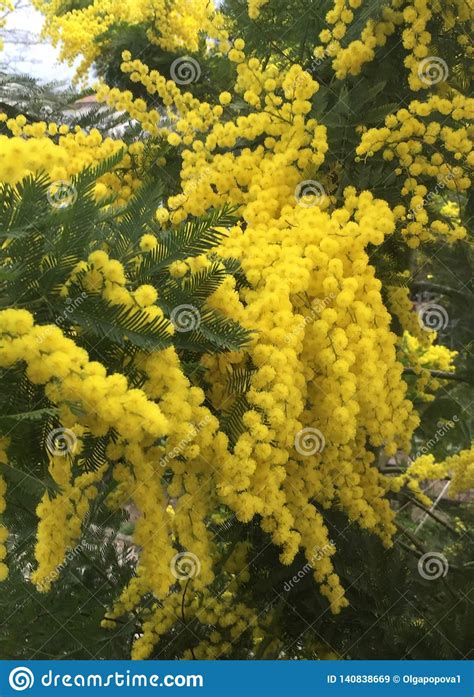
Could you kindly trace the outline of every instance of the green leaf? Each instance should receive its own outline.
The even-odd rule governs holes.
[[[232,209],[226,206],[222,209],[214,210],[202,218],[190,220],[177,228],[160,233],[158,246],[150,252],[143,255],[142,262],[138,273],[141,282],[149,282],[166,267],[175,261],[197,256],[211,250],[217,246],[226,235],[226,229],[235,224],[235,218],[232,213]]]
[[[19,422],[27,420],[32,421],[40,420],[46,417],[55,416],[57,413],[57,409],[53,408],[43,408],[41,409],[34,410],[12,414],[2,414],[0,417],[0,423],[6,422],[7,423],[12,421],[15,422]]]
[[[397,109],[400,106],[396,103],[392,102],[374,108],[367,111],[364,115],[364,122],[380,124],[384,122],[385,117]]]
[[[233,351],[237,351],[249,343],[251,339],[251,332],[243,328],[237,323],[214,310],[208,309],[204,309],[199,315],[199,326],[192,331],[175,334],[174,341],[175,345],[179,348],[195,351],[212,352]]]
[[[75,307],[69,315],[70,321],[82,327],[87,333],[102,339],[124,346],[129,343],[143,349],[152,350],[162,349],[170,346],[172,342],[167,330],[169,325],[167,320],[163,318],[157,318],[150,320],[146,312],[137,308],[113,305],[104,300],[99,296],[89,296],[79,305]]]

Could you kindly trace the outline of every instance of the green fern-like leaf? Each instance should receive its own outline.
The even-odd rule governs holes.
[[[200,320],[199,326],[194,330],[188,332],[178,333],[175,337],[175,345],[179,348],[193,351],[208,352],[237,351],[250,342],[251,338],[251,333],[232,320],[231,320],[211,309],[205,309],[199,314]]]
[[[163,349],[171,345],[170,335],[167,330],[168,322],[162,318],[149,319],[147,313],[137,308],[113,305],[96,295],[88,297],[74,308],[70,314],[71,321],[80,326],[90,335],[122,345],[129,343],[141,348],[151,350]]]

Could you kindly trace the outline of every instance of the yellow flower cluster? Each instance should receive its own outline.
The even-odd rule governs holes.
[[[379,498],[384,486],[376,470],[370,467],[373,457],[364,447],[365,433],[375,446],[384,444],[392,453],[417,422],[404,398],[405,390],[395,355],[395,336],[388,331],[389,316],[381,302],[379,282],[375,279],[364,249],[369,240],[378,245],[394,227],[388,208],[365,192],[358,197],[353,189],[346,190],[346,208],[334,210],[331,215],[316,208],[283,208],[281,217],[268,229],[263,225],[249,226],[245,232],[237,231],[223,248],[229,255],[238,257],[253,287],[244,295],[246,321],[258,329],[258,337],[250,352],[256,369],[247,398],[253,409],[243,417],[248,430],[237,442],[234,453],[251,460],[241,462],[239,489],[247,488],[253,495],[240,514],[241,501],[230,492],[223,491],[238,516],[250,516],[255,510],[265,518],[263,525],[278,545],[283,542],[282,563],[290,563],[300,543],[307,551],[328,544],[327,533],[318,514],[307,504],[311,496],[325,507],[337,501],[354,521],[376,531],[389,544],[392,518],[387,504]],[[316,563],[316,578],[320,583],[325,577],[335,581],[329,556]],[[322,298],[330,298],[320,315],[312,316],[312,305]],[[322,590],[334,601],[341,589],[328,583]]]
[[[345,48],[340,44],[347,32],[348,26],[354,21],[355,13],[363,4],[362,0],[335,0],[334,5],[325,16],[326,21],[330,28],[323,29],[319,35],[320,42],[326,44],[325,53],[333,58],[332,66],[338,79],[344,78],[347,74],[358,75],[364,64],[374,59],[376,47],[385,45],[388,36],[395,32],[396,25],[401,23],[401,15],[388,5],[382,8],[382,21],[376,21],[371,18],[367,21],[361,33],[360,39],[353,40]],[[316,57],[320,57],[320,47],[316,47],[314,53]]]
[[[453,201],[450,201],[444,205],[441,209],[441,213],[445,216],[454,219],[458,224],[460,221],[460,209],[459,205]]]
[[[411,247],[440,233],[453,240],[466,235],[461,222],[430,221],[425,203],[430,191],[420,178],[442,181],[449,192],[464,193],[471,184],[466,172],[473,164],[472,145],[464,122],[473,115],[473,101],[460,96],[415,101],[386,119],[385,127],[364,132],[356,155],[370,158],[379,150],[386,161],[398,159],[397,175],[406,174],[401,190],[408,204],[392,209],[369,192],[346,187],[336,207],[328,174],[320,172],[328,147],[326,127],[311,116],[319,85],[299,64],[286,68],[245,56],[245,43],[238,38],[226,49],[236,72],[235,84],[213,104],[196,98],[124,51],[122,70],[165,106],[160,112],[132,93],[100,85],[97,98],[137,120],[148,134],[181,154],[180,189],[155,215],[162,226],[174,225],[224,204],[236,206],[239,219],[216,250],[222,258],[238,259],[248,284],[237,290],[235,278],[227,277],[208,303],[254,332],[251,344],[240,351],[202,357],[208,393],[189,382],[175,348],[133,354],[133,367],[143,375],[142,389],[130,389],[124,374],[109,375],[57,327],[35,325],[31,314],[22,310],[0,311],[0,366],[7,368],[23,361],[28,376],[58,408],[60,423],[75,434],[78,447],[70,457],[51,456],[49,469],[61,492],[52,498],[45,494],[38,508],[37,568],[32,579],[46,590],[55,579],[68,549],[78,541],[83,521],[107,466],[116,485],[107,502],[116,509],[133,503],[139,513],[133,538],[141,553],[136,574],[110,610],[105,625],[133,610],[148,593],[157,599],[132,650],[134,658],[148,658],[156,642],[179,618],[215,625],[215,632],[194,650],[196,658],[214,658],[229,653],[231,642],[251,626],[256,646],[270,614],[260,623],[251,609],[235,600],[236,587],[248,579],[249,544],[238,543],[223,566],[230,588],[216,599],[210,590],[220,549],[207,523],[218,506],[226,505],[244,524],[259,514],[262,528],[280,549],[281,564],[289,565],[302,550],[334,614],[348,604],[331,559],[336,551],[320,510],[335,507],[390,546],[396,528],[386,493],[406,483],[420,497],[423,478],[440,476],[447,470],[430,456],[418,457],[403,476],[389,479],[376,468],[374,449],[409,451],[413,429],[419,424],[402,377],[405,359],[411,367],[451,370],[455,353],[434,344],[415,322],[407,289],[391,288],[388,305],[407,331],[400,348],[369,254],[400,226]],[[59,2],[36,1],[48,15],[47,32],[63,45],[63,55],[70,59],[84,52],[83,72],[101,49],[93,40],[118,21],[150,24],[149,40],[166,50],[196,50],[200,32],[226,40],[218,15],[203,1],[176,0],[169,12],[162,0],[138,3],[97,0],[86,8],[58,13]],[[25,117],[3,118],[13,137],[0,136],[0,180],[16,183],[25,173],[46,170],[53,179],[63,180],[125,147],[122,142],[52,124],[27,124]],[[416,0],[410,5],[394,0],[382,8],[382,20],[367,22],[360,39],[342,49],[341,42],[363,0],[336,0],[326,19],[331,28],[320,37],[339,77],[357,73],[401,23],[405,23],[404,43],[417,59],[426,55],[427,2]],[[99,249],[78,264],[61,293],[66,296],[72,283],[117,305],[133,308],[153,321],[165,319],[157,304],[159,290],[147,284],[135,287],[120,262]],[[144,142],[129,145],[119,175],[113,172],[102,178],[96,195],[115,191],[121,204],[140,183],[131,172],[132,159],[141,160]],[[110,436],[103,466],[93,474],[81,472],[81,440],[86,436]],[[185,583],[176,573],[176,549],[188,550],[200,564],[186,600]],[[214,414],[224,419],[244,397],[243,429],[231,443]],[[173,263],[169,275],[178,279],[206,268],[211,261],[203,256]],[[228,390],[229,383],[244,370],[251,375],[242,395]],[[144,256],[160,244],[160,236],[146,232],[139,241]],[[451,461],[455,480],[464,483],[465,455]],[[262,1],[250,0],[249,13],[257,17]],[[451,125],[440,125],[438,116],[449,117]],[[444,154],[430,151],[439,140]],[[244,102],[237,117],[231,106]]]
[[[142,284],[132,291],[127,288],[131,280],[127,278],[124,267],[118,260],[110,258],[104,250],[96,250],[89,255],[87,262],[83,261],[77,264],[61,292],[64,296],[68,294],[71,283],[79,281],[81,286],[88,292],[101,293],[102,297],[112,304],[124,306],[130,308],[134,308],[136,312],[146,316],[151,321],[159,319],[164,320],[163,310],[155,304],[158,296],[156,289],[148,284]],[[166,329],[171,336],[174,332],[173,325],[168,322]],[[155,236],[147,235],[154,238],[156,245],[157,243]]]
[[[410,71],[408,79],[410,87],[413,91],[416,91],[430,86],[430,81],[423,80],[423,75],[419,75],[420,60],[426,58],[429,54],[429,47],[431,40],[431,34],[427,30],[427,26],[433,16],[432,3],[427,0],[417,0],[403,9],[403,18],[406,25],[402,35],[403,43],[404,48],[411,52],[405,59],[404,64]]]
[[[96,128],[86,132],[78,127],[71,131],[67,125],[42,122],[27,123],[25,116],[21,115],[8,119],[5,113],[0,113],[0,119],[12,133],[12,137],[0,134],[0,180],[14,185],[27,175],[45,171],[53,182],[67,182],[86,167],[97,165],[103,160],[127,148],[123,142],[109,137],[104,138]],[[139,155],[143,148],[143,143],[131,144],[120,165],[122,174],[111,172],[103,176],[96,185],[96,196],[100,198],[106,194],[116,194],[118,204],[124,204],[140,183],[130,170],[131,157]]]
[[[200,603],[190,602],[186,614],[212,629],[210,636],[191,651],[186,651],[182,658],[216,659],[225,657],[231,650],[232,643],[247,632],[255,650],[258,648],[265,634],[264,630],[273,619],[273,608],[268,608],[265,613],[259,615],[244,603],[238,600],[240,587],[250,579],[249,560],[253,557],[252,546],[249,542],[237,542],[223,565],[225,585],[225,591],[217,596],[209,592],[205,593]]]
[[[418,341],[423,346],[432,344],[433,332],[427,332],[421,325],[417,314],[414,310],[414,305],[410,297],[410,291],[408,287],[404,286],[389,286],[387,289],[388,303],[389,309],[398,319],[403,329]]]
[[[431,370],[437,370],[450,373],[455,371],[454,361],[458,353],[441,344],[435,345],[436,333],[423,330],[421,338],[412,335],[409,331],[405,331],[399,342],[402,362],[413,370],[417,378],[414,386],[416,398],[426,402],[433,401],[435,397],[433,393],[443,385],[446,384],[446,380],[436,378],[431,375]]]
[[[444,464],[446,471],[451,477],[450,494],[455,494],[468,491],[474,487],[474,446],[444,459]]]
[[[423,325],[422,316],[416,313],[407,287],[392,286],[388,288],[388,304],[391,311],[398,319],[404,331],[398,342],[400,353],[400,358],[403,364],[412,369],[417,377],[414,387],[415,392],[413,396],[423,401],[433,401],[435,397],[433,393],[447,381],[434,378],[431,374],[431,370],[437,370],[447,372],[455,372],[454,361],[458,354],[442,344],[434,345],[437,337],[436,332],[427,330]]]
[[[115,465],[113,474],[118,484],[122,500],[132,497],[139,509],[148,513],[138,521],[134,537],[143,549],[140,566],[143,570],[143,579],[159,598],[167,593],[170,583],[169,569],[170,557],[167,550],[167,586],[161,587],[149,583],[163,568],[163,546],[169,546],[170,542],[165,533],[165,529],[172,529],[180,544],[199,558],[203,572],[194,580],[195,588],[205,588],[213,579],[212,540],[203,522],[216,501],[214,481],[220,462],[230,458],[226,437],[218,431],[218,421],[203,404],[205,394],[198,388],[192,386],[182,372],[178,356],[173,347],[162,351],[136,357],[137,364],[147,377],[143,389],[149,398],[154,399],[167,419],[168,429],[166,444],[155,446],[150,452],[151,461],[147,470],[143,467],[143,485],[137,487],[136,476],[120,463]],[[119,439],[107,452],[109,459],[118,460],[127,452]],[[166,489],[162,489],[161,478],[167,467],[173,472],[173,481]],[[172,518],[166,512],[166,496],[178,498]],[[119,615],[124,607],[130,607],[130,593],[127,589],[116,609]],[[161,529],[164,535],[156,535]],[[153,544],[148,543],[151,537]]]
[[[248,0],[247,4],[248,6],[248,14],[251,19],[256,19],[259,17],[261,9],[264,5],[268,4],[269,0]]]
[[[217,504],[215,477],[222,483],[224,475],[220,470],[221,464],[231,459],[226,436],[218,431],[218,421],[203,404],[205,396],[202,390],[192,386],[182,371],[178,356],[173,348],[135,355],[135,366],[146,378],[142,391],[128,388],[125,377],[118,374],[107,376],[101,364],[88,361],[87,354],[53,326],[34,326],[31,314],[21,310],[5,310],[0,315],[0,366],[7,367],[24,360],[28,378],[35,384],[42,384],[49,399],[57,406],[61,423],[75,437],[76,445],[70,457],[54,456],[50,458],[49,472],[62,491],[54,497],[45,494],[37,509],[39,520],[36,554],[38,567],[31,577],[41,591],[46,591],[57,578],[68,552],[79,540],[82,524],[97,490],[94,484],[102,479],[107,464],[92,473],[81,472],[81,440],[85,435],[104,436],[113,429],[114,437],[106,448],[106,461],[111,464],[116,487],[108,500],[111,507],[124,506],[132,502],[141,513],[133,537],[141,551],[137,575],[123,592],[110,614],[111,619],[133,609],[143,595],[151,593],[172,603],[176,595],[169,590],[176,582],[171,567],[175,554],[174,541],[190,549],[202,565],[202,571],[194,583],[194,589],[204,591],[213,580],[213,543],[204,521]],[[146,311],[151,321],[163,314],[154,304],[157,297],[154,287],[143,285],[130,291],[123,265],[103,251],[96,251],[76,267],[64,289],[67,294],[71,282],[80,283],[112,302]],[[167,469],[173,473],[173,482],[164,488],[162,478]],[[176,510],[170,515],[167,497],[177,498]],[[138,658],[144,650],[142,641],[134,653]]]
[[[131,436],[139,435],[130,424],[127,436],[119,435],[106,449],[107,460],[113,463],[112,475],[117,485],[107,501],[111,507],[122,507],[133,501],[141,514],[135,526],[134,541],[142,550],[137,574],[110,611],[105,626],[115,618],[133,609],[140,597],[150,592],[162,600],[163,613],[158,608],[151,619],[153,630],[138,642],[132,654],[137,658],[149,656],[153,643],[149,636],[156,639],[176,618],[173,603],[177,602],[175,593],[168,594],[176,580],[170,571],[174,553],[172,541],[177,540],[197,558],[202,571],[194,581],[193,589],[204,591],[213,579],[213,543],[204,521],[217,503],[214,478],[219,474],[220,463],[232,460],[224,434],[218,432],[218,421],[203,404],[205,396],[201,389],[192,386],[183,373],[177,353],[172,347],[165,350],[135,355],[134,365],[146,378],[143,387],[144,393],[157,404],[167,423],[166,442],[156,442],[146,449],[141,441],[130,443]],[[156,290],[152,286],[143,285],[130,292],[124,268],[117,260],[110,259],[105,251],[95,251],[74,270],[70,282],[80,282],[112,303],[147,311],[150,321],[163,317],[162,311],[154,304],[157,298]],[[207,261],[198,257],[183,266],[196,272]],[[167,468],[173,472],[172,483],[163,488],[162,477]],[[168,496],[177,498],[176,508],[171,510],[167,503]],[[145,245],[152,249],[160,241],[148,234],[155,242]]]
[[[0,312],[0,367],[8,368],[20,362],[26,363],[26,375],[33,384],[43,385],[46,396],[57,406],[62,426],[73,433],[87,432],[95,436],[105,436],[112,428],[116,432],[128,461],[135,470],[137,481],[145,468],[151,466],[145,456],[146,449],[168,433],[168,421],[158,405],[148,399],[142,390],[128,388],[126,378],[120,374],[106,375],[106,370],[101,364],[89,361],[86,351],[78,347],[73,340],[65,337],[59,328],[53,325],[35,325],[31,314],[25,310],[8,309]],[[80,533],[81,522],[88,510],[88,502],[95,493],[94,483],[102,475],[103,469],[91,474],[83,473],[72,479],[68,458],[55,456],[50,462],[50,471],[64,492],[50,501],[46,494],[37,511],[40,519],[36,552],[38,565],[34,578],[38,586],[48,588],[68,548],[77,540]],[[75,404],[80,410],[80,416],[71,409]],[[80,448],[76,459],[80,467]],[[56,524],[59,515],[62,525]]]
[[[210,632],[208,638],[200,642],[191,652],[188,648],[180,658],[206,660],[223,658],[232,650],[232,643],[245,633],[249,633],[254,646],[258,647],[264,635],[264,628],[270,623],[273,613],[271,609],[259,616],[250,608],[242,602],[238,601],[234,593],[228,589],[216,596],[206,591],[199,597],[191,593],[183,596],[184,582],[180,581],[181,591],[172,593],[160,604],[152,608],[142,625],[142,635],[135,641],[132,652],[132,659],[145,659],[149,657],[157,640],[173,626],[178,618],[187,624],[192,621],[201,623]],[[104,626],[111,626],[105,620]]]
[[[430,48],[431,40],[431,35],[427,28],[431,20],[435,17],[442,22],[444,31],[457,31],[460,45],[465,45],[462,37],[472,31],[473,21],[472,6],[468,0],[448,0],[433,2],[429,0],[415,0],[403,9],[403,19],[406,26],[402,34],[403,45],[410,53],[405,59],[404,64],[410,71],[408,78],[410,88],[414,91],[430,88],[432,84],[448,78],[448,72],[443,63],[433,56]],[[422,63],[426,59],[426,66]],[[464,26],[464,32],[460,32]]]
[[[255,611],[243,603],[238,601],[234,593],[228,589],[217,597],[207,597],[203,607],[196,612],[196,619],[205,624],[215,627],[209,636],[209,640],[201,642],[193,651],[196,659],[209,660],[223,658],[232,651],[232,646],[245,632],[251,634],[254,645],[258,646],[262,629],[270,622],[272,615],[272,610],[267,611],[264,616],[258,616]],[[193,654],[189,650],[184,653],[184,658],[191,659]]]
[[[173,130],[158,127],[156,110],[147,111],[144,100],[133,100],[132,94],[100,85],[97,96],[115,108],[125,109],[153,135],[164,135],[172,146],[177,146],[182,142],[191,148],[184,150],[181,174],[182,192],[168,201],[172,223],[181,222],[188,214],[199,215],[210,208],[224,203],[240,205],[246,202],[245,217],[247,222],[267,222],[278,215],[285,204],[294,204],[296,188],[306,172],[314,172],[322,164],[327,147],[325,127],[306,117],[311,108],[311,98],[320,86],[297,64],[285,73],[272,64],[263,67],[257,58],[245,59],[243,41],[237,39],[228,57],[237,64],[237,78],[235,89],[252,108],[249,115],[222,122],[223,106],[199,102],[189,93],[182,94],[178,87],[138,60],[132,61],[126,51],[122,68],[135,81],[141,82],[150,94],[158,94],[167,107],[167,120],[174,124]],[[244,147],[236,153],[229,151],[240,140],[251,142],[258,137],[264,138],[264,145],[258,148]],[[228,152],[219,154],[220,147],[225,147]]]
[[[443,63],[433,57],[431,46],[432,37],[426,26],[435,18],[442,24],[445,31],[456,31],[458,35],[458,43],[469,50],[469,34],[472,29],[473,20],[472,9],[468,0],[445,0],[432,2],[428,0],[415,0],[408,2],[401,0],[386,0],[380,8],[381,16],[379,20],[369,19],[365,22],[359,38],[353,39],[344,46],[342,41],[356,19],[363,19],[365,9],[363,0],[334,0],[333,6],[326,14],[325,19],[328,26],[320,32],[319,39],[325,47],[317,46],[314,51],[315,58],[320,58],[323,53],[332,58],[332,65],[337,79],[342,79],[349,75],[358,75],[365,64],[374,60],[376,49],[385,45],[388,37],[392,35],[402,26],[401,41],[408,54],[403,63],[409,71],[408,84],[413,91],[429,88],[434,83],[447,79],[447,68],[445,75]]]
[[[319,169],[327,149],[325,128],[306,116],[319,85],[297,65],[283,72],[271,64],[263,67],[257,59],[246,60],[243,41],[237,39],[228,57],[238,65],[235,89],[251,107],[249,115],[221,122],[222,107],[199,102],[126,53],[122,69],[153,94],[158,93],[168,108],[172,129],[156,129],[173,147],[183,143],[182,192],[167,201],[173,223],[227,201],[239,205],[245,225],[234,226],[218,253],[239,259],[251,287],[238,294],[231,279],[216,292],[212,301],[247,327],[257,330],[256,339],[248,351],[225,358],[205,356],[215,408],[221,408],[227,377],[251,360],[255,368],[246,397],[250,407],[243,417],[245,429],[230,454],[215,458],[217,496],[245,522],[257,513],[262,516],[262,527],[282,549],[281,562],[289,565],[301,546],[314,569],[314,576],[335,613],[347,604],[338,578],[333,569],[330,554],[314,561],[312,549],[328,547],[328,532],[320,515],[308,501],[341,506],[352,520],[373,531],[389,546],[394,529],[389,502],[382,497],[388,484],[373,465],[374,455],[365,447],[368,442],[393,454],[399,446],[409,450],[411,433],[418,420],[405,396],[406,388],[396,356],[396,337],[389,329],[390,316],[382,303],[381,286],[365,250],[368,244],[379,245],[395,228],[395,218],[386,203],[349,187],[345,192],[345,206],[329,212],[330,198],[322,194],[316,202],[295,194],[299,184]],[[125,108],[146,127],[157,120],[129,95],[101,86],[99,93],[110,105]],[[324,300],[322,312],[315,317],[314,306]],[[220,100],[225,106],[231,93],[224,93]],[[238,139],[244,145],[231,153]]]
[[[35,0],[34,5],[47,17],[43,32],[52,40],[54,45],[60,43],[61,49],[60,58],[71,63],[80,55],[81,60],[77,73],[77,77],[84,77],[92,64],[104,49],[100,37],[116,24],[121,23],[133,26],[141,25],[147,27],[146,35],[148,40],[165,51],[176,52],[183,51],[198,52],[200,36],[226,38],[226,34],[221,30],[222,20],[212,4],[205,0],[174,0],[170,3],[163,0],[96,0],[87,6],[77,9],[63,10],[62,0]]]
[[[363,133],[356,153],[359,158],[370,157],[381,151],[384,160],[397,162],[396,175],[404,177],[401,188],[402,195],[407,201],[407,206],[397,206],[393,211],[401,223],[401,232],[406,236],[409,247],[416,247],[422,242],[433,239],[436,235],[444,235],[450,242],[466,237],[466,228],[455,220],[430,219],[428,205],[434,198],[444,196],[447,191],[459,197],[471,187],[470,173],[474,164],[472,134],[464,124],[474,117],[474,100],[457,94],[450,99],[432,96],[424,102],[413,100],[409,105],[386,117],[384,127],[371,129]],[[440,116],[445,123],[448,119],[452,125],[443,125],[439,123]]]
[[[46,492],[35,510],[39,520],[35,556],[38,561],[38,567],[31,575],[31,580],[41,592],[47,592],[59,576],[63,564],[69,550],[73,549],[81,535],[82,524],[97,493],[97,488],[93,485],[102,479],[106,469],[105,465],[92,472],[85,472],[77,476],[72,476],[72,459],[62,456],[52,456],[49,469],[53,479],[60,487],[60,492],[53,498]]]
[[[414,460],[403,474],[392,478],[391,487],[392,491],[398,491],[405,484],[425,506],[431,507],[432,501],[421,489],[421,482],[428,480],[444,479],[451,476],[450,492],[452,495],[471,489],[474,485],[474,446],[446,458],[442,463],[436,463],[433,454],[422,455]]]
[[[405,472],[391,479],[390,487],[392,491],[398,492],[405,484],[409,490],[421,503],[427,507],[431,507],[432,501],[428,495],[423,492],[421,486],[424,481],[429,480],[442,479],[446,474],[446,470],[443,463],[439,464],[435,462],[433,454],[423,454],[412,461]]]
[[[437,335],[433,332],[425,332],[430,337],[429,342],[422,342],[417,338],[406,332],[403,338],[407,353],[412,356],[417,355],[419,364],[423,367],[449,372],[453,372],[455,368],[453,362],[458,354],[457,351],[453,351],[443,345],[434,345],[434,341]]]
[[[202,572],[195,582],[195,588],[204,589],[213,579],[212,541],[203,522],[216,501],[213,479],[218,467],[210,465],[230,458],[226,437],[218,431],[218,421],[203,404],[204,394],[201,389],[192,386],[183,373],[177,352],[171,347],[161,351],[137,354],[134,365],[146,376],[143,392],[158,405],[167,422],[166,443],[153,445],[145,451],[142,443],[129,444],[130,436],[135,434],[134,430],[110,443],[106,451],[107,458],[114,463],[113,476],[117,486],[109,498],[109,506],[120,508],[132,500],[142,514],[136,525],[134,540],[142,549],[138,576],[124,592],[109,614],[112,618],[132,609],[141,595],[151,591],[158,597],[165,597],[174,579],[170,573],[170,565],[173,555],[171,533],[200,560]],[[96,251],[74,271],[71,282],[81,273],[81,281],[112,303],[145,311],[151,321],[164,318],[161,309],[154,304],[157,298],[156,290],[152,286],[143,285],[130,292],[123,266],[116,260],[111,260],[104,251]],[[178,502],[171,518],[166,511],[168,496],[177,498]],[[162,476],[167,468],[173,472],[173,481],[165,489],[162,485]],[[152,236],[155,241],[148,248],[153,248],[159,242]],[[196,266],[199,260],[189,260]],[[132,468],[123,461],[134,463]],[[174,328],[169,324],[170,335]]]

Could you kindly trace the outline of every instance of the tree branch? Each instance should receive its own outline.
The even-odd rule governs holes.
[[[449,296],[453,296],[465,299],[467,298],[474,299],[474,295],[470,292],[430,282],[431,281],[414,281],[412,285],[413,288],[418,288],[422,290],[430,291],[436,293]]]
[[[416,506],[422,510],[436,521],[442,525],[452,533],[458,535],[459,533],[450,524],[445,521],[436,513],[432,510],[427,508],[422,504],[418,500],[407,493],[401,492],[403,496],[404,496],[409,500]]]
[[[435,378],[465,382],[470,384],[474,384],[474,376],[470,376],[469,374],[451,372],[432,369],[433,370],[429,370],[431,376]],[[411,375],[417,375],[417,373],[413,367],[405,367],[403,373]]]

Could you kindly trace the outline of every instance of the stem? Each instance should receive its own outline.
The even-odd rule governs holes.
[[[464,382],[472,384],[474,382],[474,378],[467,374],[450,372],[432,369],[433,370],[429,370],[431,376],[435,378]],[[417,375],[417,373],[413,367],[404,367],[404,374]]]
[[[187,629],[188,626],[187,623],[185,616],[184,606],[185,602],[185,598],[188,586],[192,578],[188,578],[184,588],[181,606],[181,615],[183,623]],[[190,651],[192,655],[194,660],[196,660],[196,658],[193,647],[190,647]]]
[[[463,299],[468,298],[472,300],[473,294],[468,291],[465,291],[427,281],[416,281],[411,285],[415,288],[420,288],[421,290],[425,290],[439,293],[445,295],[451,295],[459,297]]]
[[[418,533],[430,515],[436,520],[442,524],[445,524],[447,528],[456,534],[455,529],[434,512],[435,509],[443,497],[446,491],[448,490],[452,480],[448,480],[444,485],[442,490],[435,500],[426,512],[423,518],[420,522],[415,530],[415,533]]]
[[[442,525],[452,533],[457,535],[458,533],[450,524],[445,521],[440,517],[432,510],[427,508],[420,502],[415,498],[406,493],[402,492],[402,494],[408,499],[416,506],[425,512],[425,514],[433,518],[434,520]]]
[[[419,555],[418,552],[411,547],[400,539],[395,539],[395,543],[398,544],[404,549],[414,555],[419,559]]]
[[[410,531],[400,524],[396,523],[397,526],[400,532],[406,536],[411,541],[415,548],[423,554],[427,552],[427,551],[419,539]]]

